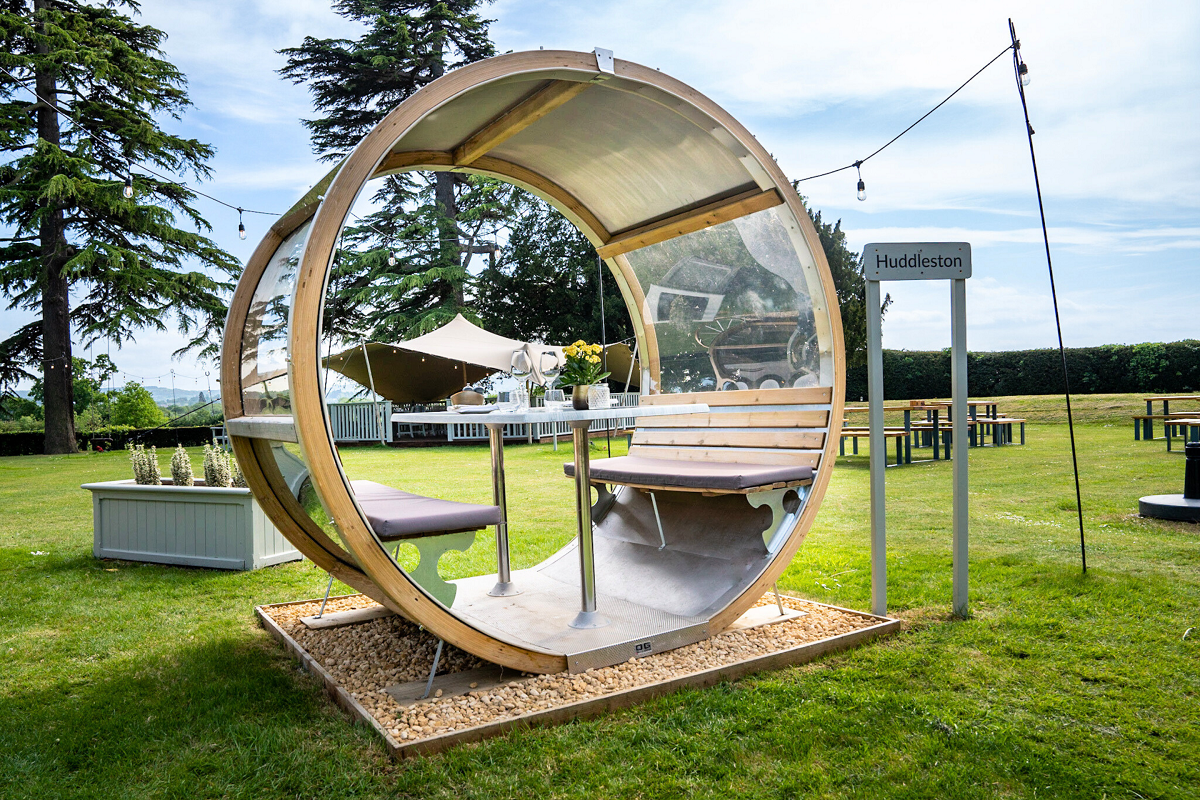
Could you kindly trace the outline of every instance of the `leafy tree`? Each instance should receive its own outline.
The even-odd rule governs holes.
[[[129,382],[115,394],[112,404],[112,424],[117,425],[125,425],[137,428],[151,428],[161,425],[167,421],[166,415],[156,403],[148,390],[139,383]]]
[[[21,419],[25,417],[34,418],[41,418],[41,407],[35,402],[10,392],[0,393],[0,422],[9,422]]]
[[[476,291],[476,304],[482,324],[490,331],[513,338],[563,344],[581,339],[591,342],[601,341],[600,305],[598,298],[598,266],[595,248],[575,226],[550,205],[532,195],[523,192],[517,215],[510,228],[509,243],[498,263],[480,273]],[[633,335],[631,322],[617,284],[605,267],[605,325],[608,342],[619,341]]]
[[[327,331],[340,339],[406,337],[430,331],[467,309],[468,261],[476,248],[471,241],[485,208],[496,199],[497,187],[465,175],[440,172],[430,175],[404,174],[383,178],[373,198],[378,210],[362,220],[363,224],[345,232],[352,251],[341,253],[335,263],[327,307]],[[311,133],[314,150],[325,160],[342,159],[394,106],[452,69],[496,54],[487,32],[489,23],[476,12],[486,0],[335,0],[333,7],[342,16],[365,25],[368,30],[356,40],[306,37],[301,46],[280,51],[288,60],[280,74],[296,83],[307,83],[323,117],[304,121]]]
[[[100,354],[94,363],[79,357],[72,357],[72,390],[74,414],[81,415],[96,405],[105,405],[108,399],[103,386],[112,375],[119,372],[107,354]],[[29,396],[38,403],[44,403],[44,384],[40,378],[34,382]]]
[[[87,343],[103,337],[120,345],[145,326],[163,331],[172,312],[192,347],[214,354],[226,309],[220,294],[230,287],[222,278],[237,273],[241,265],[203,234],[210,228],[192,204],[195,194],[183,185],[130,168],[139,162],[158,172],[207,177],[210,146],[171,134],[159,127],[163,118],[178,118],[189,104],[184,75],[162,57],[160,45],[166,35],[120,12],[138,13],[136,0],[109,0],[98,5],[69,0],[0,0],[0,64],[11,76],[0,72],[0,150],[9,159],[0,165],[0,217],[9,232],[0,242],[0,288],[13,306],[39,313],[41,318],[0,341],[0,386],[35,376],[25,368],[40,364],[46,424],[45,453],[75,452],[72,331]],[[192,259],[221,277],[183,268]],[[131,178],[133,197],[124,197],[125,178]],[[175,227],[180,215],[188,228]]]
[[[861,255],[850,251],[847,246],[845,233],[842,229],[840,219],[832,225],[823,221],[821,212],[809,210],[809,214],[817,231],[831,271],[837,294],[842,318],[847,366],[855,367],[866,363],[866,335],[865,284],[864,271]],[[884,314],[891,303],[890,293],[884,297],[880,312]]]
[[[460,255],[449,261],[440,260],[439,224],[443,217],[440,206],[432,202],[435,185],[432,181],[415,193],[416,203],[387,202],[385,208],[364,219],[361,225],[346,228],[332,271],[324,322],[326,332],[342,340],[369,338],[385,341],[402,340],[440,327],[459,313],[478,322],[470,292],[473,279],[468,269],[474,255],[484,253],[494,260],[494,236],[484,229],[511,215],[511,202],[523,192],[505,183],[481,176],[456,176],[462,179],[458,184],[456,230],[464,237]]]

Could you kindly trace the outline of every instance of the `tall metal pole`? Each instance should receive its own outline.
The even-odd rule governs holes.
[[[486,424],[489,439],[494,504],[500,509],[501,520],[495,527],[495,533],[497,556],[497,583],[487,594],[498,597],[511,596],[522,593],[512,584],[508,528],[503,440],[503,424]]]
[[[568,625],[573,628],[584,629],[598,628],[610,624],[610,620],[597,612],[595,570],[591,509],[589,437],[588,431],[590,423],[586,420],[572,420],[571,424],[574,449],[574,463],[577,521],[577,543],[580,559],[581,583],[581,611]]]
[[[969,519],[968,478],[968,396],[966,306],[966,279],[953,279],[951,283],[952,343],[952,441],[953,452],[952,469],[953,478],[952,609],[955,616],[965,618],[968,613],[968,523]]]
[[[1074,432],[1068,369],[1063,340],[1046,222],[1033,140],[1034,131],[1031,125],[1021,75],[1020,43],[1017,39],[1014,26],[1010,17],[1009,25],[1012,42],[1014,73],[1023,110],[1039,208],[1053,304],[1060,355],[1063,372],[1066,405],[1075,487],[1077,512],[1081,549],[1082,571],[1087,573],[1086,550],[1078,461]]]
[[[881,323],[882,319],[879,281],[866,280],[866,302],[869,414],[868,422],[870,490],[871,546],[871,612],[885,617],[887,610],[885,478],[886,460],[886,444],[883,414],[884,396],[882,358]]]
[[[378,394],[375,388],[366,342],[362,340],[361,347],[364,358],[373,399],[373,407],[375,414],[377,427],[381,444],[386,444],[384,423]]]

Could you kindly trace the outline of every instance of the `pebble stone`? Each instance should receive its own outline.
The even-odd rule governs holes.
[[[875,625],[873,618],[790,597],[783,597],[784,605],[807,613],[803,616],[784,622],[741,631],[722,633],[698,643],[574,675],[567,673],[526,676],[521,680],[452,697],[437,697],[403,707],[383,690],[387,687],[427,677],[439,638],[397,615],[341,627],[310,630],[299,619],[318,613],[319,601],[265,609],[269,615],[387,730],[394,739],[402,743],[502,720],[657,682],[775,652]],[[441,675],[484,666],[485,662],[447,643],[437,672]],[[329,600],[326,613],[376,606],[375,602],[363,595]],[[774,594],[766,594],[756,605],[775,605]]]

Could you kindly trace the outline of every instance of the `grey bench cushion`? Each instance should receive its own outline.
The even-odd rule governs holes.
[[[590,476],[593,481],[623,484],[737,491],[776,483],[809,480],[814,475],[811,467],[794,465],[774,466],[739,463],[727,463],[658,459],[635,456],[620,456],[590,462]],[[563,465],[565,473],[570,477],[574,477],[574,464],[569,462]]]
[[[498,506],[465,503],[432,498],[406,492],[370,481],[351,481],[355,497],[375,532],[381,540],[391,541],[425,535],[481,529],[501,522],[500,510]]]

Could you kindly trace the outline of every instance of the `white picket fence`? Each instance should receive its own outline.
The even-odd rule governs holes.
[[[391,420],[393,409],[391,401],[369,402],[333,403],[328,405],[333,434],[336,442],[357,442],[380,441],[380,420]],[[455,422],[445,426],[446,441],[486,441],[488,437],[486,426],[479,423]],[[537,441],[559,437],[570,438],[571,428],[567,422],[539,422],[532,424],[532,438]],[[634,427],[635,417],[618,416],[593,422],[588,430],[594,432],[615,431]],[[504,428],[504,439],[529,439],[531,432],[527,424],[506,424]],[[411,427],[400,428],[398,437],[397,425],[385,424],[383,441],[392,442],[411,434]],[[638,406],[639,393],[612,393],[618,404],[617,408]],[[533,398],[534,406],[542,405],[542,398]],[[437,429],[444,426],[422,426],[426,429]]]
[[[367,402],[335,403],[328,404],[331,425],[334,438],[336,442],[394,441],[393,426],[390,422],[392,411],[392,402],[384,400],[379,403]],[[380,435],[381,423],[383,427],[383,436]]]

